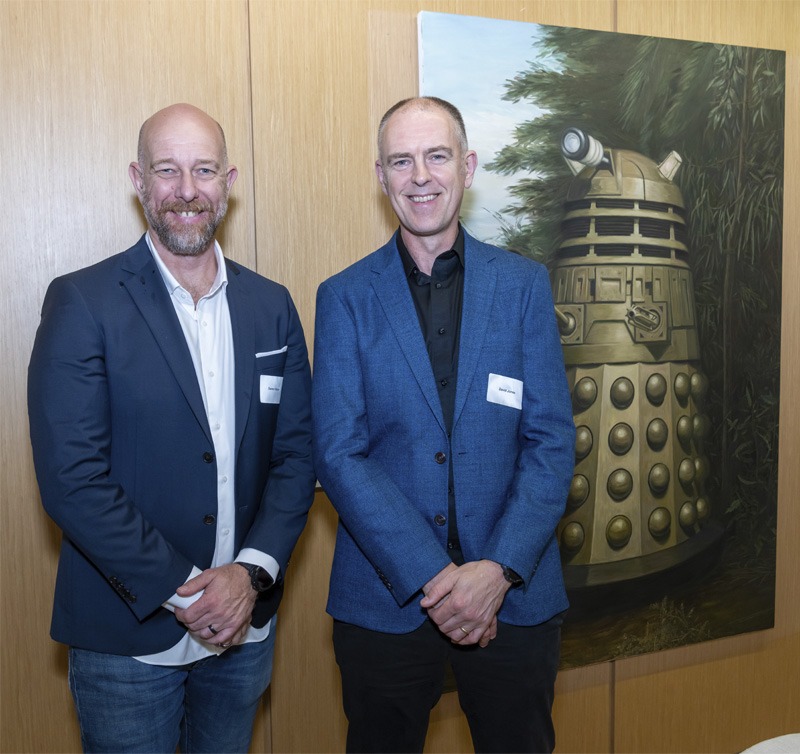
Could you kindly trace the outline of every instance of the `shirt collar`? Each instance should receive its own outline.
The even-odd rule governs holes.
[[[156,250],[153,243],[148,229],[145,235],[147,244],[159,270],[163,281],[170,295],[174,294],[176,290],[183,288],[167,267]],[[227,270],[221,248],[218,242],[214,240],[214,251],[217,264],[217,271],[215,279],[209,291],[204,298],[212,296],[222,287],[227,285]]]
[[[401,231],[396,232],[396,242],[406,276],[409,277],[417,270],[417,266],[407,249],[403,241]],[[442,252],[443,255],[450,251],[454,251],[461,264],[462,268],[464,267],[464,234],[462,226],[459,223],[457,236],[452,249],[446,252]]]

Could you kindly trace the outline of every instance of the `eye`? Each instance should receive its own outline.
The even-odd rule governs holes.
[[[199,168],[197,171],[198,175],[202,177],[212,177],[216,175],[216,171],[210,168]]]
[[[155,171],[157,175],[166,177],[170,177],[176,173],[175,168],[163,167],[165,168],[160,168]]]
[[[407,158],[399,158],[391,161],[391,166],[396,169],[404,169],[410,165],[410,160]]]
[[[437,164],[441,164],[447,160],[447,155],[443,153],[434,153],[430,155],[429,159],[433,162]]]

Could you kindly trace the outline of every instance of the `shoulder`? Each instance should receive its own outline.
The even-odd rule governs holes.
[[[393,235],[392,239],[383,246],[355,262],[327,279],[320,285],[320,289],[328,288],[335,289],[348,289],[369,281],[376,273],[380,273],[395,260],[399,263],[399,257]]]
[[[84,292],[93,299],[99,296],[108,289],[110,283],[121,282],[142,269],[147,262],[152,260],[143,235],[138,242],[126,250],[112,255],[97,262],[79,269],[62,274],[53,279],[48,287],[50,291],[68,290],[72,289]]]
[[[517,275],[528,281],[547,276],[547,270],[544,265],[530,258],[501,247],[481,242],[465,233],[465,242],[468,256],[493,265],[505,275]]]

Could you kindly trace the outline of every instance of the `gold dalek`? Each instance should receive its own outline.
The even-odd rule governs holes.
[[[703,411],[709,382],[701,371],[684,202],[673,180],[682,160],[674,150],[659,164],[634,151],[606,148],[579,128],[568,128],[562,136],[561,150],[575,177],[568,190],[561,242],[552,272],[552,286],[577,431],[576,464],[565,513],[557,529],[567,586],[571,591],[648,581],[696,567],[721,539],[722,528],[712,515],[713,503],[705,489],[710,473],[707,448],[712,423]]]

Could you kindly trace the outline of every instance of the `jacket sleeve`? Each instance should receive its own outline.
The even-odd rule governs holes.
[[[111,412],[103,333],[79,288],[68,278],[58,278],[48,287],[30,362],[28,377],[28,407],[33,455],[43,506],[66,536],[103,575],[140,621],[155,611],[189,575],[193,564],[174,549],[142,515],[124,489],[111,478]]]
[[[328,281],[318,289],[314,362],[313,401],[315,456],[318,478],[340,516],[340,521],[391,592],[397,603],[402,606],[434,576],[451,562],[442,544],[438,542],[419,510],[405,496],[370,452],[370,422],[376,418],[368,416],[361,349],[370,347],[368,343],[359,342],[355,319],[358,315],[353,306],[346,303]]]

